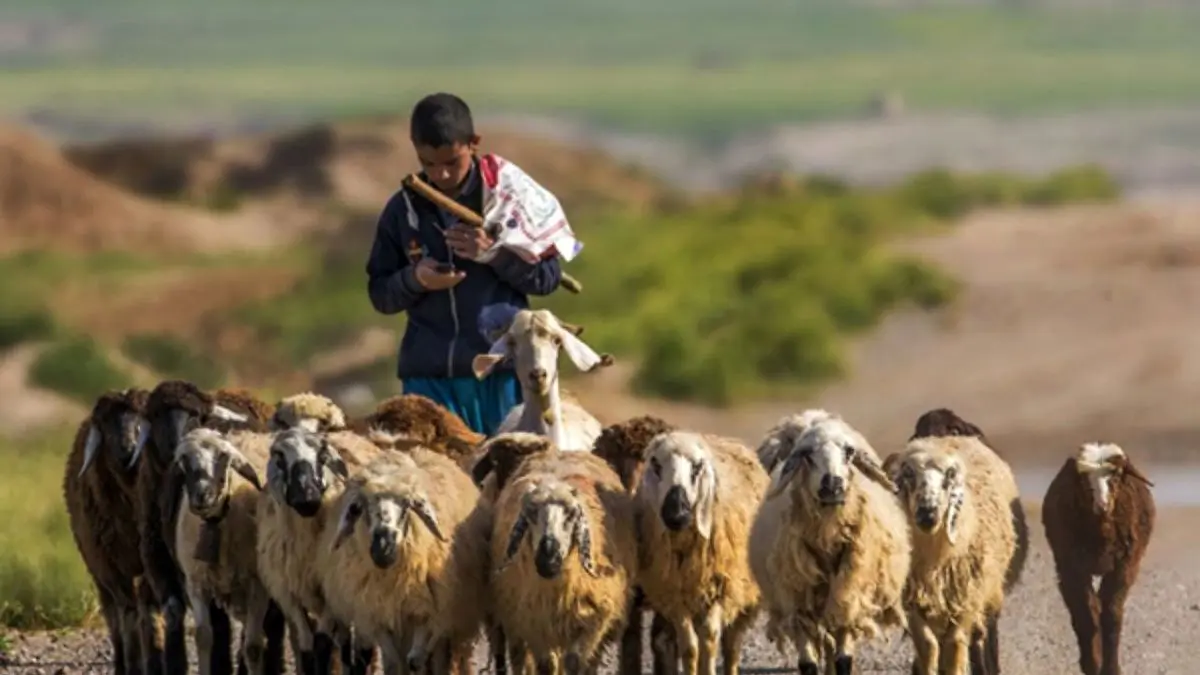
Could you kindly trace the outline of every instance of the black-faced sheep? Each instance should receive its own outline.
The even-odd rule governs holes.
[[[112,646],[115,672],[119,675],[142,672],[138,625],[138,604],[133,581],[142,574],[135,506],[137,470],[134,464],[141,434],[149,429],[141,418],[148,394],[145,390],[129,389],[105,393],[97,399],[89,416],[80,425],[66,463],[63,488],[72,533],[77,547],[96,588],[101,612],[107,626]]]
[[[970,650],[981,651],[990,622],[1000,616],[1005,596],[1006,581],[1017,543],[1010,504],[1020,496],[1009,465],[975,437],[935,437],[911,440],[895,464],[897,491],[903,502],[912,530],[912,569],[904,600],[916,653],[917,671],[920,675],[967,674]]]
[[[385,673],[391,675],[422,670],[432,658],[432,672],[444,675],[456,666],[461,675],[470,675],[471,652],[485,614],[481,599],[486,593],[488,518],[477,517],[478,491],[467,474],[450,458],[427,448],[413,447],[402,453],[384,454],[351,479],[334,508],[327,511],[320,549],[323,587],[329,611],[339,620],[354,627],[355,633],[381,648]]]
[[[719,650],[727,674],[737,674],[743,636],[758,614],[760,591],[749,566],[748,546],[751,528],[770,479],[751,449],[732,439],[673,430],[655,437],[647,451],[648,462],[635,497],[641,551],[638,580],[649,606],[673,625],[678,654],[685,674],[715,674]],[[674,665],[676,654],[656,654],[661,661]]]
[[[1079,648],[1079,664],[1084,675],[1120,675],[1120,642],[1126,598],[1137,579],[1141,563],[1152,534],[1157,508],[1150,489],[1153,485],[1132,463],[1122,448],[1112,443],[1084,443],[1065,463],[1048,487],[1043,503],[1042,520],[1055,563],[1060,592],[1069,612]],[[1098,593],[1092,582],[1096,577],[1100,580]]]
[[[617,638],[623,629],[634,589],[637,561],[637,543],[632,502],[616,474],[606,462],[588,452],[554,451],[528,456],[497,497],[491,541],[491,559],[497,564],[491,579],[496,612],[510,643],[515,669],[524,671],[526,648],[541,666],[564,661],[567,673],[593,672],[603,645]]]
[[[259,577],[255,552],[257,536],[257,507],[269,453],[269,437],[251,432],[233,432],[229,438],[215,430],[199,427],[186,434],[179,446],[170,473],[172,479],[178,476],[183,487],[176,529],[176,548],[196,626],[195,640],[201,675],[210,675],[213,645],[213,628],[208,608],[215,603],[242,622],[244,632],[241,654],[250,675],[282,672],[282,653],[277,663],[267,664],[267,621],[272,602]],[[201,540],[214,534],[221,538],[215,561],[198,555],[207,543]],[[218,521],[220,526],[206,532],[207,524]]]
[[[173,512],[178,504],[178,495],[166,490],[166,475],[177,445],[187,431],[198,426],[229,430],[240,428],[263,429],[266,420],[251,416],[260,408],[252,398],[238,389],[211,395],[186,381],[171,380],[160,383],[149,395],[144,413],[149,429],[138,449],[138,524],[145,583],[138,588],[143,616],[143,657],[149,660],[163,659],[163,666],[168,675],[187,672],[187,657],[184,639],[184,620],[187,606],[181,571],[175,561]],[[230,672],[231,629],[227,613],[214,603],[210,608],[214,631],[214,673]],[[164,613],[166,626],[164,635],[156,629]],[[236,412],[225,406],[222,400],[245,411]]]
[[[652,416],[642,416],[605,427],[595,442],[593,453],[608,462],[616,471],[627,491],[634,493],[641,481],[648,458],[647,452],[652,440],[660,434],[673,431],[674,427],[663,420]],[[641,675],[644,641],[642,614],[649,609],[640,586],[636,591],[625,631],[621,639],[618,671],[622,675]],[[675,664],[666,662],[664,656],[676,653],[673,628],[661,615],[653,614],[650,635],[652,644],[657,645],[653,652],[653,672],[657,675],[673,672]]]
[[[482,379],[504,360],[511,357],[522,390],[523,402],[515,407],[500,425],[496,434],[519,430],[547,435],[560,450],[590,450],[601,431],[601,423],[576,401],[565,398],[559,388],[558,357],[560,350],[565,352],[577,369],[587,373],[614,363],[612,356],[598,354],[578,337],[583,328],[563,323],[548,310],[521,309],[490,336],[494,341],[489,353],[476,356],[472,364],[476,377]]]
[[[346,480],[382,454],[375,444],[353,432],[312,433],[301,426],[277,432],[272,441],[267,471],[267,489],[261,494],[258,515],[257,560],[262,581],[288,621],[302,673],[326,672],[332,662],[335,637],[341,637],[345,645],[348,637],[328,613],[317,562],[325,515],[341,494]],[[356,668],[366,665],[358,662]]]
[[[948,408],[938,408],[927,411],[917,419],[910,441],[920,438],[962,436],[976,438],[989,447],[996,451],[978,426],[965,420]],[[1009,593],[1019,582],[1028,557],[1030,540],[1026,512],[1020,500],[1016,499],[1010,504],[1016,539],[1016,548],[1005,580],[1005,594]],[[972,671],[976,673],[1000,673],[999,652],[999,616],[991,616],[984,630],[983,646],[979,649],[975,640],[972,644]],[[894,464],[899,454],[887,458]],[[885,470],[889,470],[888,465],[885,461]]]
[[[799,670],[802,675],[817,675],[820,662],[837,675],[851,674],[856,645],[890,627],[905,628],[903,593],[910,568],[909,530],[903,511],[886,476],[864,448],[860,434],[848,432],[846,425],[832,417],[814,421],[782,458],[752,528],[749,560],[769,616],[768,634],[778,647],[790,640],[799,651]]]

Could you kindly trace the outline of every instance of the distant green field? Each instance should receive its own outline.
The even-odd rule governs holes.
[[[928,7],[903,11],[846,7],[831,2],[768,0],[659,0],[574,3],[522,0],[409,5],[379,0],[331,3],[308,0],[259,0],[254,3],[121,0],[93,4],[75,0],[12,0],[0,12],[0,21],[49,20],[52,26],[82,26],[82,42],[73,49],[54,46],[0,54],[0,115],[39,110],[122,118],[234,115],[322,115],[404,109],[420,94],[436,89],[457,90],[482,110],[570,113],[603,123],[657,130],[720,133],[752,125],[856,110],[881,89],[897,90],[916,107],[970,107],[1002,112],[1044,111],[1107,104],[1163,103],[1200,100],[1200,9],[1073,10]]]

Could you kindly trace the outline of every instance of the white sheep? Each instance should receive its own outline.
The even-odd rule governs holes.
[[[338,620],[353,626],[357,634],[380,647],[387,675],[421,669],[432,655],[434,673],[447,673],[454,662],[469,667],[472,648],[484,618],[485,605],[479,601],[486,593],[488,519],[480,517],[477,505],[478,491],[467,474],[449,457],[427,448],[415,447],[404,452],[383,455],[350,480],[335,509],[328,511],[321,547],[322,583],[329,609]]]
[[[673,430],[656,436],[646,450],[648,461],[635,497],[642,551],[638,580],[649,606],[672,624],[686,675],[715,675],[719,643],[727,673],[736,673],[744,635],[757,616],[761,593],[749,567],[748,547],[751,527],[770,479],[753,452],[741,442],[732,439]],[[677,655],[658,653],[659,663],[675,663]],[[654,644],[657,652],[664,651],[665,644]]]
[[[912,569],[904,600],[916,653],[916,674],[967,674],[971,649],[981,653],[1002,609],[1009,566],[1017,547],[1011,504],[1020,497],[1010,467],[978,438],[965,437],[930,437],[911,440],[893,465],[894,479],[912,528]]]
[[[526,671],[526,648],[541,666],[563,659],[570,674],[594,671],[601,648],[621,634],[633,596],[637,562],[637,542],[631,497],[612,468],[602,459],[588,452],[561,452],[556,450],[527,457],[518,468],[497,497],[491,540],[491,559],[497,564],[490,581],[497,615],[510,645],[513,665],[518,674]]]
[[[256,515],[261,483],[259,472],[265,472],[269,451],[269,439],[257,433],[254,439],[236,438],[244,433],[233,432],[229,440],[221,432],[203,427],[188,432],[177,447],[169,481],[183,483],[175,532],[175,545],[196,627],[195,636],[200,673],[208,675],[212,664],[213,630],[209,609],[210,601],[225,609],[244,626],[242,653],[249,674],[260,675],[267,671],[265,621],[272,601],[259,577],[255,550],[257,535]],[[213,535],[220,537],[214,562],[204,562],[211,552],[212,543],[201,540]]]
[[[493,344],[489,352],[475,357],[472,365],[476,377],[481,379],[507,358],[512,358],[522,391],[523,403],[517,405],[504,419],[496,433],[523,431],[543,434],[549,437],[559,449],[589,451],[602,429],[600,422],[577,402],[563,397],[559,387],[558,354],[561,349],[580,371],[587,372],[613,364],[612,356],[599,354],[577,337],[582,332],[582,328],[561,322],[548,310],[523,309],[516,312],[511,321],[492,334]]]
[[[768,633],[777,646],[790,639],[800,653],[800,674],[816,675],[823,660],[829,672],[846,675],[852,672],[855,647],[863,639],[871,639],[887,627],[906,627],[902,598],[910,563],[908,525],[888,480],[856,434],[847,433],[846,426],[833,417],[814,422],[782,459],[752,528],[749,559],[769,616]]]

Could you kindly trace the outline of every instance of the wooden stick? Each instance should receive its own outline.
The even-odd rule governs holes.
[[[485,227],[485,223],[481,215],[464,206],[422,180],[415,174],[408,174],[401,183],[453,215],[461,221],[473,227],[480,228]],[[575,295],[582,291],[582,284],[564,270],[561,275],[561,286]]]

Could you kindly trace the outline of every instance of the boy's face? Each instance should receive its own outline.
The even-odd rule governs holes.
[[[415,150],[422,167],[429,179],[437,189],[448,194],[454,194],[469,174],[472,157],[479,143],[479,137],[477,136],[468,144],[457,143],[450,145],[435,147],[415,143]]]

